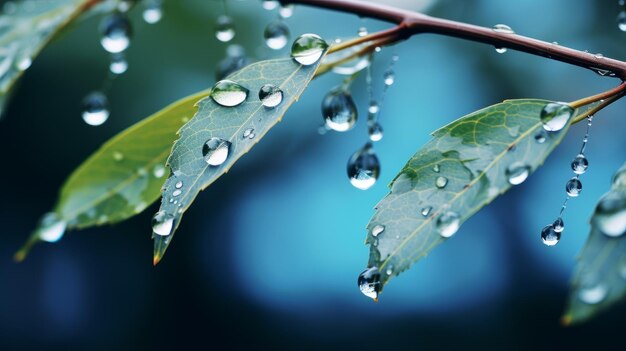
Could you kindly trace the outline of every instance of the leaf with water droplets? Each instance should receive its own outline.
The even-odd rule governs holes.
[[[139,122],[112,138],[75,170],[63,186],[57,203],[53,212],[60,222],[66,223],[68,229],[79,229],[122,221],[139,213],[160,197],[160,189],[166,178],[165,163],[180,127],[192,117],[196,110],[195,103],[209,94],[207,90],[179,100],[151,116]],[[41,238],[42,228],[46,228],[46,221],[42,221],[42,225],[35,231],[27,243],[16,255],[16,259],[21,260],[33,244],[45,238]]]
[[[578,258],[578,265],[573,275],[568,306],[563,319],[564,324],[569,324],[582,322],[602,311],[608,309],[626,296],[626,164],[624,164],[614,177],[613,183],[610,191],[601,197],[591,219],[591,230],[590,235]]]
[[[94,1],[86,0],[50,0],[46,1],[19,1],[7,2],[4,7],[4,13],[0,15],[0,116],[2,115],[5,104],[12,87],[25,70],[29,68],[35,57],[41,50],[59,30],[73,20],[90,7],[94,5]]]
[[[160,210],[174,218],[173,230],[170,235],[154,235],[154,264],[159,262],[171,241],[185,211],[192,203],[199,192],[208,186],[228,170],[237,160],[251,149],[282,117],[293,102],[299,97],[313,77],[322,59],[310,65],[303,65],[290,58],[259,62],[249,65],[229,76],[228,80],[236,83],[250,92],[242,103],[231,107],[220,105],[211,98],[207,98],[199,102],[199,110],[192,119],[179,132],[180,138],[176,142],[168,161],[173,173],[164,185]],[[258,92],[268,83],[282,91],[281,103],[264,106],[263,95]],[[179,189],[175,188],[175,184],[181,180],[184,185]]]
[[[535,137],[544,130],[540,116],[543,109],[550,101],[531,99],[505,101],[470,114],[445,126],[433,133],[434,138],[420,149],[408,162],[391,183],[391,192],[377,204],[375,213],[369,223],[366,242],[370,245],[369,267],[378,267],[381,281],[380,288],[393,276],[407,269],[414,262],[423,257],[435,247],[462,230],[462,223],[484,206],[513,186],[521,183],[540,166],[566,133],[569,123],[559,131],[547,132],[540,142]],[[384,232],[374,237],[372,230],[379,225],[386,227]],[[393,267],[392,274],[386,274],[388,267]]]

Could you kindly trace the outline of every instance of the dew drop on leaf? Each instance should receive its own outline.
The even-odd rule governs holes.
[[[181,189],[183,185],[183,182],[182,181],[178,181],[175,185],[176,190],[177,189]]]
[[[446,177],[440,176],[436,178],[435,183],[436,187],[440,189],[445,188],[448,182],[448,180]]]
[[[102,21],[100,25],[100,29],[102,34],[101,43],[102,47],[109,53],[120,53],[127,49],[130,44],[130,38],[132,34],[131,24],[126,15],[116,12],[106,16]]]
[[[386,270],[385,272],[387,276],[388,275],[389,276],[393,274],[393,265],[389,265]]]
[[[40,223],[39,236],[40,239],[47,242],[56,242],[60,240],[63,236],[67,226],[66,222],[60,219],[56,213],[51,212],[44,215]]]
[[[378,267],[370,267],[364,271],[359,275],[357,283],[361,292],[366,296],[376,301],[381,288],[380,275]]]
[[[589,163],[587,159],[584,154],[578,154],[572,162],[571,167],[574,173],[579,175],[585,173],[588,167]]]
[[[179,189],[177,189],[173,191],[172,196],[176,197],[180,195],[183,192]]]
[[[333,89],[325,96],[322,102],[322,114],[325,120],[326,126],[330,129],[341,132],[347,131],[353,128],[357,120],[358,116],[356,106],[352,97],[348,92],[342,89]]]
[[[439,164],[435,164],[432,169],[434,171],[432,172],[439,173],[440,171],[440,166]]]
[[[234,38],[236,34],[234,24],[232,20],[229,16],[223,15],[218,17],[215,27],[215,35],[218,40],[222,42],[229,42]]]
[[[374,226],[371,231],[371,235],[374,237],[376,237],[381,234],[385,230],[385,226],[378,224]]]
[[[509,183],[513,185],[518,185],[522,183],[526,180],[528,176],[530,171],[530,167],[520,162],[515,162],[508,167],[507,167],[505,171],[505,175]]]
[[[575,197],[579,196],[582,190],[582,184],[580,180],[576,177],[572,177],[566,184],[566,189],[567,195],[572,196],[570,197]]]
[[[560,232],[555,231],[553,225],[547,225],[542,229],[541,234],[541,238],[544,244],[548,246],[552,246],[556,245],[559,241],[561,236]]]
[[[428,206],[421,209],[421,215],[425,217],[429,216],[432,210],[432,206]]]
[[[264,33],[264,37],[266,45],[271,49],[276,50],[282,49],[287,43],[289,39],[289,30],[287,26],[281,21],[275,21],[268,24],[265,29]]]
[[[380,166],[378,158],[371,145],[369,143],[353,154],[348,161],[347,169],[347,173],[351,183],[355,187],[362,190],[366,190],[375,184],[379,176],[380,170]]]
[[[597,285],[595,286],[581,289],[578,293],[578,298],[583,302],[587,304],[595,304],[599,303],[603,301],[607,294],[607,288],[602,285]]]
[[[603,197],[597,205],[593,219],[593,224],[605,235],[611,237],[620,237],[626,233],[626,197],[616,192],[611,192]]]
[[[224,163],[228,157],[231,144],[229,141],[220,138],[214,137],[206,142],[203,146],[202,153],[205,160],[209,165],[214,166],[218,166]]]
[[[311,65],[316,63],[320,59],[324,52],[328,47],[328,45],[322,38],[315,34],[303,34],[293,42],[291,50],[291,56],[294,60],[303,65]]]
[[[154,216],[152,220],[152,229],[155,234],[163,236],[169,236],[172,232],[174,222],[174,218],[172,215],[168,214],[163,211],[158,211]]]
[[[543,127],[546,131],[551,132],[556,132],[562,130],[569,122],[574,112],[574,109],[568,105],[563,103],[556,103],[552,102],[545,105],[541,112],[540,116]]]
[[[85,123],[94,126],[98,126],[102,124],[107,120],[109,116],[108,103],[108,99],[103,93],[99,92],[93,92],[88,94],[83,101],[83,110],[82,117]]]
[[[237,106],[245,101],[249,92],[249,90],[238,84],[232,81],[228,80],[221,80],[216,83],[211,91],[211,98],[217,103],[222,106],[229,107]]]
[[[277,106],[282,102],[283,98],[283,91],[275,85],[269,84],[265,84],[260,88],[259,93],[259,98],[264,106],[269,108],[273,108]]]
[[[448,238],[454,235],[458,230],[460,226],[460,216],[455,212],[451,211],[447,211],[441,215],[437,218],[436,225],[437,230],[442,237]]]
[[[242,138],[247,139],[253,139],[255,136],[254,130],[253,128],[249,128],[243,131]]]

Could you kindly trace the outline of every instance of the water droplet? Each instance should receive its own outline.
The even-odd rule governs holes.
[[[242,86],[232,81],[228,80],[221,80],[216,83],[213,88],[211,92],[211,98],[217,103],[222,106],[231,107],[236,106],[242,103],[246,100],[249,90]]]
[[[164,212],[166,211],[158,211],[154,216],[152,220],[152,229],[155,234],[163,236],[167,236],[171,234],[173,229],[174,221],[174,217],[171,215]]]
[[[154,24],[159,22],[162,18],[163,13],[162,12],[161,1],[159,0],[146,1],[144,12],[143,10],[142,16],[145,22],[149,24]]]
[[[512,28],[507,25],[503,24],[497,24],[492,27],[492,28],[495,32],[509,34],[515,34],[515,33],[512,29]]]
[[[183,192],[179,189],[177,189],[173,191],[172,196],[176,197],[177,196],[178,196]]]
[[[441,189],[446,187],[445,186],[447,185],[448,181],[448,179],[442,176],[438,176],[440,177],[437,177],[435,183],[436,187]]]
[[[283,91],[275,85],[269,84],[265,84],[260,88],[259,93],[259,98],[264,106],[269,108],[273,108],[277,106],[282,102],[283,98]]]
[[[132,34],[131,24],[125,14],[119,13],[113,13],[106,16],[102,21],[100,25],[100,30],[102,34],[101,43],[102,47],[109,53],[120,53],[127,49],[130,44],[130,38]]]
[[[435,164],[432,169],[434,171],[432,172],[439,173],[440,171],[440,166],[439,164]]]
[[[544,143],[546,140],[546,136],[547,138],[546,132],[542,130],[543,131],[538,132],[535,136],[535,141],[540,144]]]
[[[564,228],[564,223],[561,217],[558,217],[554,222],[552,225],[554,231],[558,233],[559,233],[563,232]]]
[[[283,48],[287,44],[289,37],[289,31],[287,26],[281,21],[275,21],[268,24],[265,29],[264,34],[265,42],[268,47],[274,50],[278,50]]]
[[[379,111],[379,106],[377,102],[373,101],[371,101],[368,108],[368,112],[371,114],[377,114]]]
[[[528,176],[530,171],[530,167],[520,162],[515,162],[508,167],[505,171],[505,175],[507,178],[509,183],[513,185],[518,185],[522,183],[526,180]]]
[[[601,53],[597,53],[593,55],[595,56],[594,57],[598,59],[604,58],[603,54]]]
[[[235,36],[236,32],[235,31],[234,23],[230,17],[225,15],[220,15],[217,20],[215,27],[215,35],[218,40],[222,42],[228,42],[232,40]]]
[[[245,139],[253,139],[255,136],[254,130],[253,128],[249,128],[243,131],[242,138]]]
[[[154,167],[153,172],[154,177],[158,178],[162,178],[164,176],[165,172],[165,168],[164,166],[159,164]]]
[[[556,245],[559,241],[561,236],[560,232],[555,231],[553,225],[547,225],[542,229],[541,234],[541,238],[544,244],[548,246],[552,246]]]
[[[385,226],[378,224],[372,228],[371,235],[374,237],[376,237],[381,234],[385,230]]]
[[[421,209],[421,215],[425,217],[429,216],[432,210],[432,206],[428,206]]]
[[[328,47],[328,45],[322,38],[315,34],[303,34],[294,41],[291,50],[291,55],[294,60],[303,65],[311,65],[315,63],[320,59],[324,52]]]
[[[262,0],[262,5],[265,10],[273,10],[277,8],[280,4],[279,1],[273,0]]]
[[[182,188],[183,184],[183,182],[182,181],[178,181],[175,185],[175,188],[178,189]]]
[[[391,70],[387,70],[384,74],[384,84],[388,86],[390,86],[394,84],[395,80],[395,76],[393,71]]]
[[[500,54],[506,53],[508,49],[505,47],[495,47],[495,51]]]
[[[379,176],[380,170],[380,166],[379,161],[370,143],[368,143],[362,148],[354,153],[350,158],[347,165],[347,173],[351,183],[355,187],[362,190],[366,190],[374,185]]]
[[[389,265],[385,272],[387,276],[388,275],[389,276],[393,274],[393,265]]]
[[[361,292],[366,296],[376,301],[381,288],[380,275],[378,267],[372,267],[367,269],[360,274],[358,278],[358,285]]]
[[[574,112],[574,109],[568,105],[563,103],[556,103],[552,102],[554,103],[549,103],[542,109],[540,117],[543,124],[543,128],[547,131],[552,132],[556,132],[562,130],[569,122]]]
[[[596,304],[602,302],[606,296],[608,291],[607,288],[602,285],[597,285],[595,286],[581,289],[578,293],[578,298],[583,302],[589,304]]]
[[[217,80],[221,80],[238,70],[246,66],[252,62],[246,55],[244,48],[237,44],[231,44],[226,48],[227,56],[218,63],[215,74]]]
[[[357,33],[359,37],[363,37],[367,35],[368,35],[368,31],[366,27],[361,27],[359,28]]]
[[[56,242],[60,240],[63,236],[67,226],[67,223],[62,220],[56,213],[50,212],[43,216],[40,222],[39,235],[38,233],[40,239],[47,242]]]
[[[377,53],[382,51],[382,48],[380,46],[376,46],[378,47],[375,47],[375,52],[377,52]]]
[[[626,11],[621,11],[618,15],[617,19],[618,27],[621,31],[626,32]]]
[[[108,119],[109,115],[108,104],[108,100],[106,96],[100,92],[93,92],[88,94],[83,101],[83,107],[84,109],[82,115],[83,120],[88,124],[94,126],[98,126],[104,123]]]
[[[380,141],[383,137],[383,131],[382,126],[378,123],[376,122],[368,127],[369,139],[374,142]]]
[[[112,155],[113,159],[118,162],[122,161],[124,159],[124,155],[120,152],[118,151],[114,151]]]
[[[581,181],[577,178],[573,176],[566,184],[566,191],[568,195],[572,197],[576,197],[579,196],[582,190],[582,185]]]
[[[322,113],[327,127],[333,130],[341,132],[347,131],[353,128],[357,120],[358,116],[357,110],[354,101],[349,93],[342,89],[333,89],[324,98],[322,102]]]
[[[436,226],[437,230],[442,237],[448,238],[454,235],[458,230],[460,226],[460,216],[455,212],[451,211],[447,211],[438,217],[436,222]]]
[[[589,164],[587,159],[584,154],[578,154],[572,162],[571,167],[575,174],[584,174],[587,169]]]
[[[595,210],[595,213],[592,219],[593,225],[599,229],[604,234],[610,237],[620,237],[626,233],[626,198],[621,193],[613,192],[602,197]]]
[[[289,18],[293,15],[293,5],[283,5],[285,6],[281,6],[279,10],[279,16],[284,19]]]
[[[220,138],[214,137],[207,141],[204,145],[202,150],[203,156],[205,160],[209,165],[214,166],[218,166],[223,164],[227,158],[229,154],[229,149],[232,144],[228,141]]]
[[[24,56],[18,59],[16,63],[16,66],[18,70],[23,71],[27,70],[32,64],[32,59],[30,56],[26,55],[24,55]]]
[[[122,74],[126,72],[128,68],[128,63],[125,58],[125,56],[121,53],[117,54],[114,54],[112,57],[111,62],[109,66],[110,71],[115,74]]]

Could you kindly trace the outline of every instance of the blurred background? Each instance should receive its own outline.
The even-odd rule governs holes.
[[[586,324],[567,328],[559,325],[576,256],[588,235],[588,220],[598,198],[609,189],[611,175],[624,161],[626,126],[622,100],[596,115],[587,151],[591,168],[582,176],[583,194],[569,203],[564,219],[567,225],[560,244],[550,249],[540,242],[540,229],[554,219],[565,196],[564,183],[571,175],[569,164],[580,148],[585,124],[575,125],[541,169],[465,223],[457,235],[386,286],[378,304],[360,294],[355,280],[368,261],[364,229],[378,200],[388,192],[387,184],[415,151],[429,140],[432,130],[473,111],[509,98],[542,98],[569,102],[608,89],[619,82],[586,70],[516,52],[496,53],[493,47],[434,35],[419,35],[377,55],[372,69],[374,93],[380,94],[392,53],[397,53],[396,80],[387,93],[380,117],[386,136],[374,146],[383,167],[379,182],[367,192],[351,187],[346,175],[346,161],[366,140],[365,114],[368,96],[362,76],[351,89],[362,115],[358,126],[349,132],[319,134],[321,97],[343,78],[332,73],[315,80],[283,119],[250,154],[242,158],[228,174],[198,196],[162,262],[153,268],[150,219],[158,206],[150,206],[143,214],[117,225],[68,233],[59,243],[37,245],[22,264],[13,263],[12,256],[34,228],[42,214],[52,208],[64,179],[108,138],[177,99],[213,85],[216,65],[225,56],[227,45],[216,40],[213,25],[223,10],[221,0],[164,0],[162,21],[154,25],[143,22],[140,5],[130,12],[134,33],[127,55],[130,69],[113,82],[109,95],[112,116],[99,128],[81,121],[82,97],[101,86],[108,73],[109,57],[99,44],[99,15],[80,22],[46,48],[20,80],[0,126],[2,200],[0,214],[0,349],[160,349],[194,345],[203,349],[244,347],[270,349],[447,349],[460,346],[516,349],[597,346],[621,343],[626,311],[624,303]],[[617,29],[618,1],[553,0],[379,1],[485,27],[504,22],[520,34],[626,60],[626,34]],[[361,25],[374,32],[389,25],[351,15],[298,6],[286,21],[293,37],[311,31],[330,41],[354,36]],[[276,11],[263,11],[259,0],[229,1],[228,12],[235,20],[237,42],[255,59],[289,55],[287,48],[275,53],[263,45],[263,27],[278,16]]]

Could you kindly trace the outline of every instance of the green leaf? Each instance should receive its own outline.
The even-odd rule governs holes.
[[[195,103],[210,93],[206,90],[184,98],[166,107],[162,110],[132,126],[111,139],[74,171],[62,188],[58,202],[53,211],[58,219],[67,224],[67,229],[80,229],[97,225],[116,223],[138,214],[159,198],[161,187],[168,173],[165,164],[176,136],[176,132],[192,117],[196,109]],[[32,245],[40,240],[41,231],[45,229],[45,225],[41,225],[31,236],[28,242],[14,257],[18,260],[22,260]]]
[[[76,18],[92,4],[92,0],[49,0],[47,1],[19,1],[7,2],[4,7],[5,11],[0,17],[0,116],[1,116],[11,89],[22,74],[31,64],[35,57],[40,51],[60,29]]]
[[[625,163],[616,174],[613,179],[611,190],[601,197],[591,219],[591,233],[578,259],[578,264],[573,276],[567,311],[562,320],[565,325],[582,322],[602,311],[608,309],[626,296],[626,165]]]
[[[400,273],[456,232],[455,226],[461,224],[480,209],[512,186],[508,179],[513,175],[520,175],[512,178],[515,183],[523,182],[523,170],[529,174],[539,167],[566,133],[569,123],[560,132],[545,132],[540,117],[541,109],[551,101],[532,99],[509,100],[480,110],[455,121],[433,133],[434,138],[421,148],[406,164],[390,185],[392,191],[375,206],[376,211],[367,226],[368,232],[366,243],[370,245],[369,267],[377,267],[380,275],[372,287],[379,292],[391,277]],[[374,299],[378,294],[370,294]]]
[[[300,65],[290,58],[259,62],[249,65],[227,78],[249,89],[247,100],[237,107],[224,107],[219,105],[209,97],[199,102],[199,110],[190,122],[180,130],[180,138],[175,144],[168,162],[174,174],[164,183],[163,196],[160,211],[172,227],[169,235],[158,235],[153,233],[154,243],[154,265],[159,262],[171,241],[185,211],[192,203],[198,193],[212,183],[229,169],[241,156],[249,151],[282,117],[292,103],[297,100],[315,74],[321,60],[310,66]],[[231,143],[226,161],[218,166],[209,166],[203,156],[203,147],[207,141],[214,137],[223,139]],[[272,109],[263,106],[258,96],[259,89],[266,84],[272,84],[283,90],[283,99],[280,105]]]

